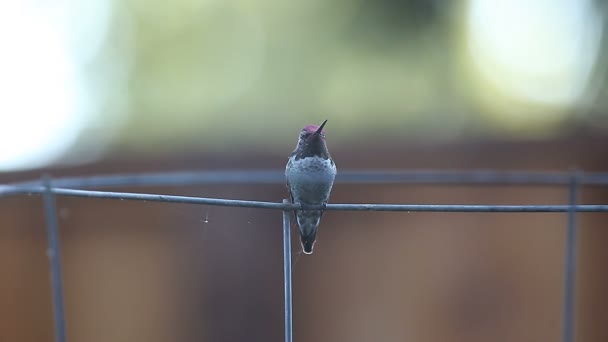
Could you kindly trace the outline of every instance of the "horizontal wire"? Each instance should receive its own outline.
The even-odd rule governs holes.
[[[354,170],[339,172],[336,178],[336,183],[352,184],[435,184],[466,185],[470,184],[493,185],[531,185],[544,186],[569,184],[570,178],[570,173],[562,172],[538,172],[516,171],[465,170],[455,171],[422,170],[408,171],[384,171]],[[129,186],[162,186],[220,184],[285,184],[285,177],[283,172],[278,170],[217,170],[215,171],[187,171],[152,173],[97,175],[82,177],[65,177],[55,178],[51,181],[54,187],[78,189]],[[29,192],[31,188],[35,188],[43,185],[39,179],[11,184],[0,185],[0,196],[4,196]],[[608,173],[581,173],[579,177],[581,185],[608,185]]]
[[[196,204],[216,206],[289,210],[317,210],[346,211],[383,211],[406,212],[502,212],[519,213],[534,212],[538,213],[545,212],[566,212],[573,210],[580,212],[608,212],[608,205],[578,205],[574,206],[566,205],[471,205],[449,204],[445,205],[429,204],[329,204],[324,208],[320,206],[302,206],[298,204],[288,204],[271,202],[194,197],[154,194],[97,191],[57,188],[51,188],[51,192],[56,195],[92,198],[162,202]],[[38,189],[32,189],[31,193],[44,193],[43,187]]]

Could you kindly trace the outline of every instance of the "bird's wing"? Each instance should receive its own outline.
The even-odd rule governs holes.
[[[286,182],[286,186],[287,186],[291,201],[292,204],[295,204],[294,198],[292,192],[291,193],[291,189],[288,179]],[[298,211],[294,210],[294,216],[296,219],[296,223],[297,221],[297,212]]]

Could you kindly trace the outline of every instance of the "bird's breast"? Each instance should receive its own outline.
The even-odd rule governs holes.
[[[309,157],[296,160],[294,157],[289,159],[286,169],[286,173],[287,177],[301,177],[318,177],[322,180],[329,177],[333,179],[336,173],[336,168],[334,162],[330,159],[325,159],[318,157]]]
[[[286,177],[289,184],[290,190],[297,202],[320,203],[327,200],[333,184],[336,173],[336,167],[334,163],[331,159],[325,159],[318,157],[308,157],[297,160],[293,157],[289,159],[286,169]]]

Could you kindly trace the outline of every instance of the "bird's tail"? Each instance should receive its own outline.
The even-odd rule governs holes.
[[[312,254],[313,249],[317,234],[321,213],[320,211],[298,211],[296,216],[300,230],[300,236],[303,249],[305,254]]]
[[[312,233],[314,234],[306,235],[301,235],[301,242],[304,254],[312,254],[315,241],[316,241],[316,232]]]

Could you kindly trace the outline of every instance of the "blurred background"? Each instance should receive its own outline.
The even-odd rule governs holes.
[[[48,172],[55,176],[180,170],[247,169],[283,169],[303,126],[327,119],[328,144],[339,169],[487,169],[500,170],[607,171],[608,117],[606,3],[598,0],[454,0],[359,0],[282,2],[274,0],[178,0],[166,3],[137,0],[39,1],[11,0],[0,3],[0,123],[0,183],[36,178]],[[294,335],[296,340],[391,341],[556,341],[561,337],[565,214],[363,213],[333,212],[325,214],[314,256],[294,256]],[[59,198],[68,341],[281,341],[283,333],[281,214],[275,211],[71,198]],[[45,225],[40,196],[0,198],[0,341],[52,341],[53,335]],[[562,204],[568,200],[564,187],[375,185],[336,185],[332,195],[333,203]],[[608,293],[605,214],[581,214],[580,221],[576,313],[576,341],[607,341]],[[287,197],[284,185],[261,185],[119,188],[113,190],[274,201]],[[582,203],[608,203],[607,189],[586,187],[579,198]]]

